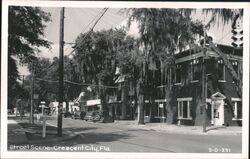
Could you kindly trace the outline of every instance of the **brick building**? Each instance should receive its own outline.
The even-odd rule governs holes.
[[[164,70],[159,69],[153,72],[154,76],[158,78],[153,79],[158,87],[151,94],[155,95],[153,99],[146,95],[144,110],[145,122],[160,122],[162,121],[173,124],[194,125],[202,125],[202,105],[201,101],[202,87],[202,63],[204,54],[201,48],[187,50],[176,54],[175,67]],[[207,123],[209,125],[223,125],[227,126],[234,125],[242,125],[242,101],[237,88],[228,70],[225,66],[221,58],[212,50],[207,50],[207,58],[205,59],[206,75],[206,89],[207,97],[206,101]],[[242,79],[242,61],[243,49],[236,49],[230,46],[217,44],[217,46],[225,54],[232,64],[240,79]],[[133,93],[134,87],[131,79],[128,79],[129,83],[129,103],[126,110],[128,118],[126,119],[135,119],[138,113],[138,109],[133,107],[135,94]],[[117,104],[114,110],[120,110],[118,114],[122,114],[121,104]],[[122,90],[118,90],[118,96],[122,94]],[[124,80],[119,82],[119,86],[123,84]],[[122,101],[121,97],[117,97],[118,101]],[[147,92],[154,90],[149,88]]]

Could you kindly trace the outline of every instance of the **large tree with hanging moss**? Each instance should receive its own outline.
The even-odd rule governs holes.
[[[36,53],[40,52],[39,47],[44,47],[49,48],[51,43],[44,38],[44,30],[46,26],[45,24],[50,21],[50,14],[43,11],[41,8],[37,7],[13,6],[10,6],[8,16],[8,94],[9,98],[14,97],[20,89],[17,89],[20,87],[17,81],[20,77],[18,70],[18,63],[25,64],[29,64],[35,59]]]

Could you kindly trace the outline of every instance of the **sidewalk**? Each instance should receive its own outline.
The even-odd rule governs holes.
[[[8,118],[8,144],[33,144],[52,143],[56,143],[60,141],[70,140],[71,139],[77,136],[76,135],[76,134],[72,132],[67,131],[63,131],[62,137],[57,137],[57,128],[52,126],[46,125],[46,136],[44,139],[42,136],[42,123],[38,123],[34,119],[34,124],[30,124],[29,121],[29,117],[24,117],[21,121],[20,117],[19,117],[12,116]]]
[[[13,120],[8,120],[8,144],[24,144],[28,143],[28,140],[24,129],[19,125],[17,121]]]
[[[113,123],[116,124],[117,124],[125,126],[129,128],[137,129],[150,130],[154,131],[170,133],[181,134],[200,135],[241,135],[242,133],[242,127],[238,126],[224,127],[226,126],[210,126],[206,127],[207,132],[204,133],[202,132],[203,128],[202,126],[188,126],[180,125],[180,126],[172,124],[162,123],[147,123],[144,125],[138,125],[138,121],[127,121],[117,120]]]

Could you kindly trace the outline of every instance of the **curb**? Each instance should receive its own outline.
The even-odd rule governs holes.
[[[215,135],[220,136],[224,136],[222,135],[227,136],[227,135],[230,136],[238,136],[242,135],[242,132],[231,132],[233,133],[229,132],[231,133],[227,132],[228,133],[220,132],[207,132],[203,133],[201,129],[199,132],[186,132],[182,131],[166,130],[161,130],[153,128],[148,128],[150,129],[143,129],[146,130],[155,131],[160,132],[172,134],[187,135],[208,135],[213,136]]]
[[[230,130],[222,130],[224,131],[218,130],[210,130],[204,133],[202,132],[202,128],[199,130],[184,129],[180,130],[168,129],[166,127],[164,128],[160,128],[160,126],[151,126],[146,124],[141,126],[136,125],[138,124],[130,123],[122,123],[116,122],[115,124],[124,126],[128,128],[152,131],[160,132],[164,133],[186,135],[212,135],[210,136],[219,135],[237,136],[238,136],[242,135],[242,131],[238,130],[234,131]]]

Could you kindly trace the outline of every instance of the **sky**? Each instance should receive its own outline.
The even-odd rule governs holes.
[[[64,41],[67,43],[73,43],[79,34],[89,31],[90,27],[93,25],[92,21],[100,12],[104,8],[65,8],[64,34]],[[45,11],[51,13],[51,19],[52,21],[46,24],[45,32],[45,36],[44,38],[53,43],[50,50],[45,48],[40,48],[41,52],[39,56],[48,58],[53,59],[53,57],[59,57],[59,36],[60,12],[61,8],[50,7],[52,8],[41,8]],[[109,8],[107,11],[97,24],[94,29],[95,31],[104,29],[117,28],[115,27],[126,25],[127,18],[126,14],[122,13],[120,8]],[[214,42],[224,44],[231,45],[232,40],[231,37],[232,36],[231,29],[231,24],[224,25],[220,22],[215,24],[207,31],[208,35],[213,37]],[[193,20],[201,20],[205,22],[205,24],[211,19],[211,15],[207,15],[203,14],[201,10],[197,10],[192,16]],[[129,34],[137,37],[139,36],[136,22],[130,27]],[[29,73],[27,67],[23,66],[18,68],[21,75],[28,75]],[[72,50],[72,45],[65,44],[64,49],[64,55],[69,54]]]

